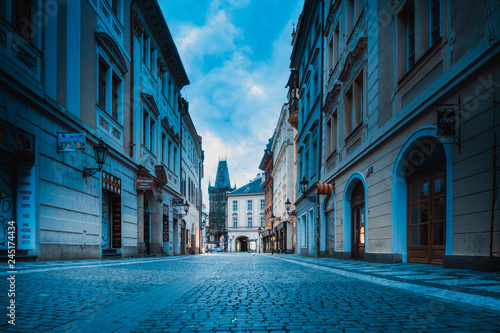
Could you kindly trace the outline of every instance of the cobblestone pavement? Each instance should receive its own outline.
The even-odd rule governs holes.
[[[4,312],[0,326],[1,332],[235,332],[477,332],[500,332],[500,274],[446,269],[439,266],[408,264],[389,265],[330,259],[305,258],[292,255],[234,254],[219,253],[194,256],[24,263],[17,263],[15,281],[15,327],[7,323],[9,276],[6,269],[0,271],[0,305]]]

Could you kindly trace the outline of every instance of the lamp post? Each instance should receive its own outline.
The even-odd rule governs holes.
[[[258,229],[259,238],[259,242],[258,247],[259,245],[259,252],[258,252],[260,255],[261,251],[261,237],[262,229],[260,226]]]
[[[98,144],[97,144],[93,147],[94,153],[95,158],[98,165],[98,168],[84,168],[83,173],[83,178],[88,177],[93,175],[97,172],[101,171],[106,159],[108,151],[108,149],[105,145],[101,137]]]
[[[274,223],[276,219],[276,218],[273,212],[270,218],[271,224],[271,230],[273,230],[273,233],[271,237],[271,253],[274,254],[275,242],[275,236],[276,238],[274,227]]]

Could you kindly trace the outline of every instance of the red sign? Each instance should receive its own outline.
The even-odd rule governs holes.
[[[163,206],[163,214],[167,216],[168,218],[169,214],[169,206],[165,204]]]
[[[173,198],[172,201],[172,206],[183,206],[184,202],[185,201],[181,198]]]
[[[136,183],[136,189],[141,190],[145,190],[149,189],[152,190],[154,186],[154,179],[152,178],[137,178]]]

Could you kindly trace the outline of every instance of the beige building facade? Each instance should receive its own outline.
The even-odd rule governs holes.
[[[328,1],[325,10],[324,50],[323,141],[321,183],[334,184],[332,195],[321,196],[321,212],[318,233],[319,255],[382,262],[408,262],[441,264],[447,267],[489,270],[498,270],[500,266],[500,204],[497,199],[499,115],[497,77],[500,69],[498,65],[498,36],[493,34],[500,26],[500,11],[488,1],[471,2],[453,1]]]

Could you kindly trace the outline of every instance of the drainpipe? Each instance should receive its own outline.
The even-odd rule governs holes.
[[[321,46],[320,50],[321,58],[321,65],[320,96],[320,117],[319,121],[318,154],[318,183],[319,183],[321,176],[322,147],[322,129],[323,113],[324,77],[324,7],[325,5],[324,0],[320,0],[321,4],[321,32],[320,36],[321,40]],[[320,197],[321,196],[317,195],[317,245],[317,256],[320,257],[320,241],[321,237],[320,218]]]
[[[132,0],[130,7],[130,18],[131,30],[130,34],[131,38],[131,63],[132,61],[131,70],[131,78],[130,89],[131,93],[130,102],[130,142],[129,147],[130,151],[129,154],[132,158],[134,154],[134,128],[133,124],[134,118],[134,83],[135,63],[134,65],[135,58],[134,53],[135,51],[134,44],[135,29],[133,13],[133,8],[137,1],[138,0]]]

